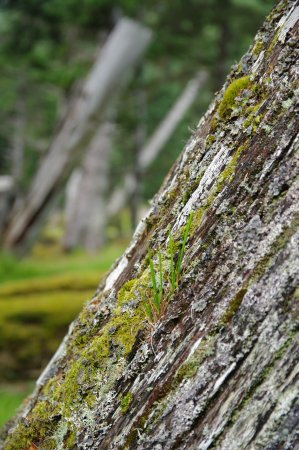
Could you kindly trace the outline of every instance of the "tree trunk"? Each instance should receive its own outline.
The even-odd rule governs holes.
[[[299,186],[298,117],[296,113],[296,56],[298,41],[298,7],[293,1],[283,1],[277,5],[258,34],[254,46],[231,73],[225,85],[202,120],[154,200],[151,211],[138,227],[131,245],[109,275],[94,297],[71,326],[68,335],[38,381],[35,393],[3,433],[3,446],[6,450],[31,448],[106,449],[287,449],[298,448],[298,379]],[[160,277],[162,273],[162,312],[148,320],[149,304],[160,295]],[[173,293],[170,280],[174,274],[179,283]],[[148,246],[151,250],[154,271],[149,267]],[[179,255],[183,256],[181,270],[177,264]],[[156,292],[153,287],[153,271],[157,282]],[[169,228],[171,228],[174,242],[170,240]],[[190,226],[190,210],[194,215]]]
[[[24,158],[25,144],[25,125],[26,110],[25,103],[27,94],[26,83],[26,79],[21,79],[19,83],[18,93],[17,94],[18,96],[16,104],[14,117],[13,124],[14,126],[12,142],[12,176],[14,180],[15,190],[15,195],[17,198],[20,193],[21,183],[23,175]]]
[[[67,190],[66,207],[66,231],[64,241],[64,247],[68,250],[81,246],[88,251],[93,252],[97,250],[104,244],[105,238],[106,212],[106,201],[105,197],[108,183],[109,155],[111,151],[112,138],[114,131],[114,125],[109,122],[105,122],[99,129],[92,140],[85,157],[81,170],[76,170],[72,176]]]
[[[71,106],[55,138],[34,179],[29,193],[22,208],[15,213],[9,226],[5,240],[6,247],[11,248],[26,246],[36,228],[40,227],[42,214],[60,192],[73,169],[79,163],[82,156],[82,150],[91,138],[98,123],[115,93],[128,79],[128,73],[137,62],[150,42],[151,35],[150,31],[137,23],[124,18],[119,23],[105,44],[78,97]]]
[[[146,122],[147,108],[145,91],[140,85],[134,93],[135,97],[135,105],[138,118],[138,122],[136,127],[133,154],[134,164],[132,172],[133,184],[135,187],[131,195],[130,207],[131,217],[131,224],[132,232],[134,231],[138,223],[138,215],[140,206],[142,199],[142,180],[143,174],[139,164],[139,159],[140,153],[143,148],[146,141],[147,131]],[[141,66],[138,73],[139,82],[141,84],[143,67]]]

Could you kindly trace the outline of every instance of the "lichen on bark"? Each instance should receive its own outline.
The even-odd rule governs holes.
[[[2,447],[9,450],[28,449],[34,444],[43,449],[198,448],[202,449],[295,448],[298,443],[296,431],[296,402],[298,387],[299,188],[298,115],[296,108],[298,57],[298,6],[291,0],[279,3],[258,33],[254,44],[238,66],[233,68],[223,89],[217,96],[153,201],[152,209],[137,229],[131,245],[72,326],[62,345],[37,383],[36,391],[16,417],[2,432]],[[192,210],[194,218],[183,261],[181,282],[168,305],[166,312],[154,330],[148,327],[143,306],[151,289],[147,256],[148,246],[156,252],[159,246],[167,253],[170,228],[178,240]]]

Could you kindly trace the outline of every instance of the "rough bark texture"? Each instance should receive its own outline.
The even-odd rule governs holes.
[[[298,328],[299,233],[298,124],[295,95],[299,88],[296,73],[296,47],[298,40],[298,5],[291,1],[282,1],[269,16],[249,52],[232,72],[154,200],[151,211],[138,227],[131,246],[117,264],[95,296],[72,325],[61,347],[38,381],[35,393],[12,423],[4,430],[2,447],[8,450],[36,448],[49,449],[163,449],[293,449],[298,448]],[[154,256],[161,245],[163,276],[167,278],[170,263],[168,225],[172,228],[177,249],[191,209],[194,216],[183,262],[183,270],[178,289],[169,301],[166,313],[153,327],[147,326],[143,306],[152,293],[147,248],[152,247]]]

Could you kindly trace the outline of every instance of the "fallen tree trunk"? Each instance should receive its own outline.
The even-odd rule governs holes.
[[[35,393],[2,434],[2,446],[7,450],[35,448],[102,449],[260,449],[298,448],[298,380],[299,188],[298,116],[296,112],[296,56],[298,41],[298,6],[292,1],[283,1],[273,10],[256,38],[254,45],[231,74],[166,179],[148,215],[137,228],[132,244],[74,323],[61,346],[38,381]],[[158,315],[155,307],[157,301],[162,306]],[[151,264],[148,257],[148,246],[151,250]]]
[[[55,200],[75,166],[78,165],[84,153],[82,150],[91,138],[111,99],[120,88],[128,79],[128,73],[136,64],[144,52],[150,41],[152,35],[148,29],[128,19],[122,18],[104,46],[79,95],[70,106],[66,116],[57,134],[34,179],[28,195],[25,199],[22,206],[13,216],[8,228],[4,241],[6,248],[25,248],[40,227],[44,213]]]

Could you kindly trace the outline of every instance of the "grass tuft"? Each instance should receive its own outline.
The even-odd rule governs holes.
[[[158,260],[158,267],[155,269],[154,259],[150,249],[148,251],[148,255],[152,288],[153,296],[145,304],[145,310],[148,320],[151,325],[155,325],[165,313],[169,301],[178,287],[180,282],[182,269],[182,263],[184,256],[193,218],[193,212],[191,212],[186,225],[184,229],[182,242],[180,246],[177,261],[175,261],[176,252],[176,248],[171,231],[169,229],[169,247],[170,267],[170,271],[164,283],[165,275],[164,277],[163,262],[161,248],[159,247],[157,258]]]

